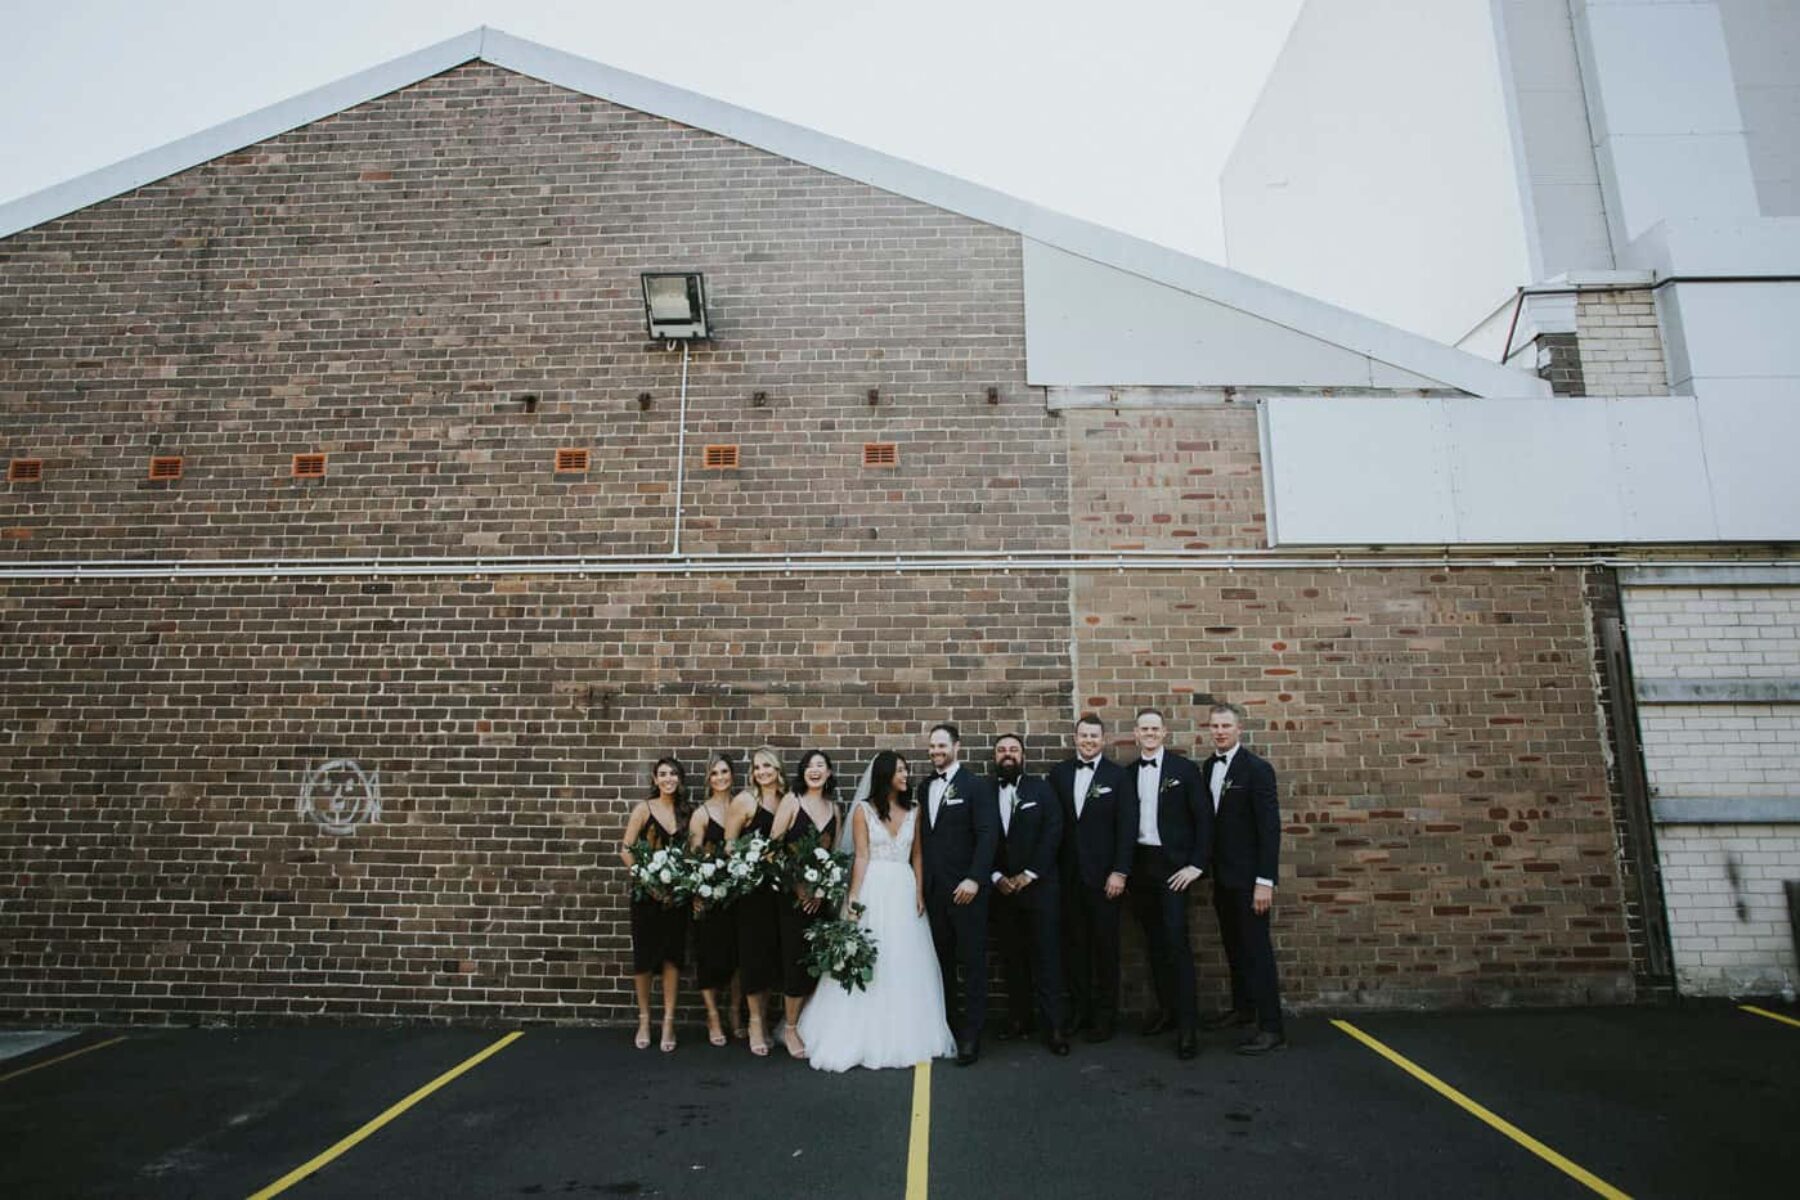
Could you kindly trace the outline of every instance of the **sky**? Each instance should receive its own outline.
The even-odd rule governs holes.
[[[682,0],[664,13],[650,0],[56,0],[0,0],[9,38],[0,81],[0,203],[24,196],[484,24],[494,28],[843,138],[1215,261],[1224,261],[1217,178],[1304,0],[864,0]]]

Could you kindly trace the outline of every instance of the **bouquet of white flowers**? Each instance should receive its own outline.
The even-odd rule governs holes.
[[[685,891],[691,896],[696,914],[723,907],[738,895],[734,888],[729,869],[729,855],[727,851],[715,850],[695,855],[688,855],[686,861],[687,871]]]
[[[691,891],[691,873],[688,854],[679,846],[653,848],[646,839],[630,846],[633,862],[630,871],[633,900],[655,900],[668,908],[686,901]]]
[[[853,857],[845,851],[834,851],[824,845],[816,833],[789,841],[787,876],[789,886],[808,899],[818,899],[824,911],[836,913],[848,895]]]
[[[781,886],[782,876],[775,854],[775,844],[766,836],[759,834],[745,834],[731,842],[727,848],[724,860],[724,869],[730,896],[734,898],[750,894],[761,888],[776,889]]]

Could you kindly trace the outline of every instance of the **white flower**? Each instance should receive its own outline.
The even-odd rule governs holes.
[[[814,856],[821,860],[828,860],[830,856],[829,852],[823,847],[816,847],[814,851]]]
[[[700,871],[702,876],[709,879],[713,877],[717,869],[717,864],[711,861],[707,861],[701,865]]]
[[[819,879],[819,874],[817,870],[809,868],[804,871],[804,879],[810,883],[816,883]]]
[[[700,896],[704,899],[711,899],[715,895],[714,890],[710,885],[702,884],[698,890]]]
[[[673,882],[673,874],[670,870],[664,869],[659,872],[658,877],[661,882],[666,884]]]

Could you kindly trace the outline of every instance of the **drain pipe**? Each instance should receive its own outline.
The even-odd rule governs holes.
[[[670,557],[678,559],[681,555],[681,541],[684,501],[686,412],[688,388],[689,343],[685,339],[681,342],[682,362],[678,416],[677,479],[676,484],[673,541]]]

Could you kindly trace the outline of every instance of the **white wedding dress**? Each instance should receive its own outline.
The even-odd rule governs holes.
[[[814,1069],[841,1072],[858,1066],[870,1068],[907,1067],[929,1058],[955,1055],[956,1045],[945,1015],[942,979],[927,919],[918,913],[911,853],[918,809],[908,811],[897,838],[889,835],[871,804],[859,800],[851,810],[864,809],[869,837],[869,860],[859,895],[865,910],[861,922],[873,937],[878,951],[872,979],[865,990],[847,991],[831,976],[820,979],[817,991],[799,1018],[798,1030]]]

